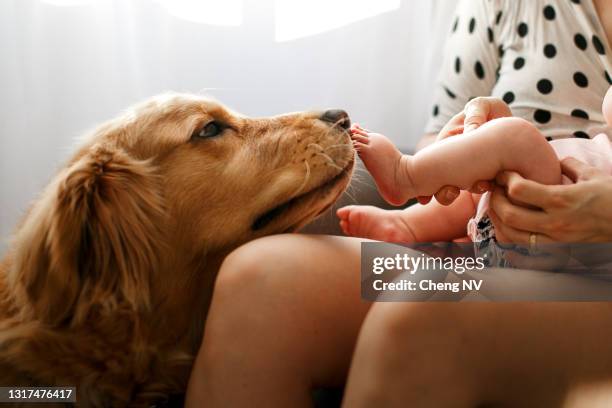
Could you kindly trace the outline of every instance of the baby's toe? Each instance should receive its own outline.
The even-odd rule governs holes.
[[[362,134],[358,133],[355,133],[351,134],[351,137],[354,142],[362,143],[362,144],[366,145],[370,143],[370,141],[368,137]]]

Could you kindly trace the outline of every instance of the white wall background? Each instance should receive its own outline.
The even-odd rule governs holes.
[[[96,124],[115,115],[130,104],[154,94],[169,90],[209,93],[237,110],[252,116],[267,115],[312,108],[339,107],[346,109],[354,120],[388,135],[400,146],[410,148],[419,139],[430,108],[430,96],[456,0],[392,0],[378,4],[376,0],[12,0],[0,0],[0,255],[4,252],[11,231],[22,214],[70,152],[77,137]],[[302,21],[278,20],[274,12],[301,7]],[[228,16],[224,11],[232,8],[236,14]],[[179,6],[196,7],[185,12]]]

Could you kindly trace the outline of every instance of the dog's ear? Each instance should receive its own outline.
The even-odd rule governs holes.
[[[104,309],[122,307],[143,311],[150,306],[150,279],[154,273],[161,237],[158,223],[161,219],[162,209],[158,180],[151,162],[134,159],[117,147],[99,145],[91,148],[58,176],[44,193],[17,233],[9,279],[16,294],[35,317],[51,324],[74,324],[86,319],[94,306]]]

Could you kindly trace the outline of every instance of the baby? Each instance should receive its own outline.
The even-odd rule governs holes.
[[[494,180],[497,174],[506,170],[516,171],[525,178],[544,184],[559,184],[570,181],[562,178],[560,160],[571,156],[612,174],[612,147],[607,134],[599,134],[593,139],[568,138],[548,142],[535,126],[522,119],[511,117],[510,109],[505,105],[499,110],[506,112],[505,117],[492,120],[474,130],[440,140],[412,156],[403,154],[383,135],[367,131],[355,125],[351,131],[355,148],[374,179],[381,194],[390,204],[401,205],[411,198],[419,196],[431,196],[444,186],[451,185],[466,191],[479,180]],[[390,242],[427,242],[450,241],[467,236],[481,249],[486,249],[493,263],[503,265],[503,252],[497,244],[493,227],[487,216],[488,193],[482,196],[463,191],[451,205],[446,207],[434,202],[426,206],[416,205],[403,210],[387,211],[372,206],[348,206],[338,210],[341,228],[348,235]],[[612,126],[612,87],[604,98],[603,113],[608,126]],[[504,104],[499,99],[493,103]]]

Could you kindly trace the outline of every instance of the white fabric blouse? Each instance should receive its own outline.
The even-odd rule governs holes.
[[[430,119],[426,127],[426,133],[437,133],[452,116],[462,110],[468,100],[477,96],[495,96],[507,101],[515,116],[524,118],[535,124],[549,140],[568,137],[593,137],[596,132],[588,130],[592,126],[601,126],[604,122],[601,106],[605,94],[612,81],[612,52],[592,0],[461,0],[445,46],[445,53]]]

